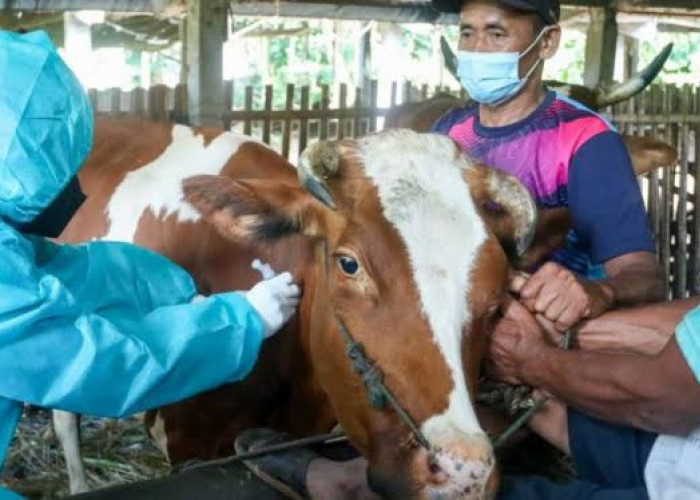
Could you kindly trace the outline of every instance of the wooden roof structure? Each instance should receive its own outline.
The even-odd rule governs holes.
[[[458,16],[438,13],[431,6],[430,0],[229,0],[229,9],[232,14],[256,16],[281,16],[305,18],[320,18],[408,22],[455,23]],[[10,10],[30,12],[53,12],[69,10],[103,10],[109,12],[125,12],[154,14],[160,18],[183,16],[186,9],[187,0],[0,0],[0,10]],[[613,7],[619,12],[683,16],[700,16],[700,1],[696,0],[562,0],[563,7]]]

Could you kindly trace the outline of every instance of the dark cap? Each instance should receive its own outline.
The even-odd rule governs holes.
[[[536,13],[545,21],[549,24],[557,24],[560,14],[560,4],[559,0],[497,0],[498,3],[508,8],[521,11]],[[469,0],[432,0],[432,4],[434,8],[441,12],[450,13],[459,13],[463,4]]]

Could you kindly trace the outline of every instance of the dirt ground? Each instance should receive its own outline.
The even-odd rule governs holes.
[[[81,427],[82,441],[81,446],[90,488],[99,488],[167,475],[170,467],[161,454],[150,442],[140,421],[135,418],[120,420],[99,419],[83,417]],[[51,436],[51,413],[44,410],[24,411],[0,480],[5,486],[30,499],[50,499],[68,496],[68,480],[62,452],[56,439]]]

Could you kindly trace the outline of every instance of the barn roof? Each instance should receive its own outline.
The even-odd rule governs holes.
[[[102,10],[112,13],[107,16],[106,23],[93,26],[93,43],[95,47],[120,46],[143,50],[158,50],[178,40],[179,36],[178,28],[179,20],[185,15],[187,0],[0,0],[0,27],[7,29],[46,29],[60,45],[63,38],[63,24],[61,12],[67,10]],[[432,8],[430,0],[230,0],[229,7],[232,15],[267,16],[280,16],[302,18],[320,18],[399,22],[403,23],[422,22],[451,24],[457,22],[457,16],[438,13]],[[695,26],[700,16],[700,0],[616,0],[615,4],[618,12],[639,15],[669,15],[690,18]],[[612,0],[563,0],[563,20],[573,18],[568,26],[574,27],[585,14],[583,7],[609,5]]]

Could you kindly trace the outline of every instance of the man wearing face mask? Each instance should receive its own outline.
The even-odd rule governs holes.
[[[261,282],[245,293],[225,293],[199,299],[192,279],[185,271],[163,257],[132,245],[99,241],[77,246],[57,245],[44,237],[57,237],[84,200],[76,174],[92,146],[93,115],[88,98],[43,31],[20,35],[0,30],[0,176],[0,374],[0,466],[4,460],[24,403],[93,415],[117,417],[168,404],[246,376],[255,363],[262,341],[277,332],[295,311],[300,292],[288,272]],[[14,494],[0,488],[0,498],[17,498]]]
[[[543,64],[557,52],[561,33],[558,23],[560,9],[559,0],[432,0],[439,11],[460,13],[459,74],[462,84],[474,103],[448,112],[435,123],[432,130],[453,138],[471,158],[514,175],[528,188],[541,208],[568,207],[573,223],[573,229],[564,245],[520,289],[521,299],[531,312],[543,315],[562,332],[584,319],[596,317],[616,305],[625,305],[662,300],[663,287],[640,193],[624,143],[608,121],[578,103],[545,88],[542,82]]]

